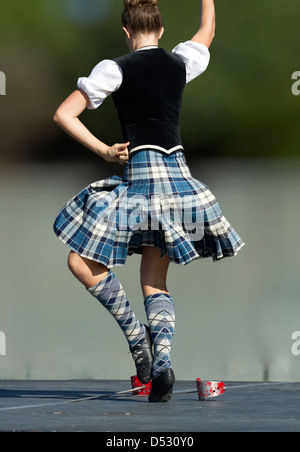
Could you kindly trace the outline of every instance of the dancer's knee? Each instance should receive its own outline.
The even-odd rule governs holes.
[[[141,285],[144,296],[152,295],[158,293],[168,293],[167,284],[166,285],[166,280],[162,275],[154,274],[148,274],[142,273],[141,276]]]
[[[68,264],[69,269],[75,277],[79,279],[79,278],[84,276],[87,272],[87,270],[81,257],[74,252],[73,251],[69,253],[67,265]]]
[[[141,267],[140,278],[141,286],[144,296],[152,295],[158,293],[168,293],[166,278],[167,280],[167,269],[162,267],[162,265],[154,265],[151,263],[146,263],[144,260]]]
[[[108,273],[108,269],[103,265],[97,262],[92,261],[82,257],[72,251],[68,257],[68,267],[74,276],[84,285],[88,288],[92,287],[96,284],[100,282]]]

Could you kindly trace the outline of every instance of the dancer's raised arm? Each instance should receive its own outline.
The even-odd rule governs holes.
[[[199,30],[196,34],[191,40],[205,45],[209,48],[214,38],[215,34],[215,11],[214,0],[200,0],[201,6],[201,18]]]

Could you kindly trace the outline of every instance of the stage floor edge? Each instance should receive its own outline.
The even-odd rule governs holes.
[[[101,399],[73,403],[74,400],[87,397],[107,395],[112,392],[131,389],[130,378],[128,381],[110,380],[73,380],[53,381],[15,380],[0,380],[0,432],[107,432],[111,433],[126,432],[155,432],[166,437],[168,433],[195,432],[300,432],[300,382],[272,382],[265,384],[258,382],[225,382],[227,389],[224,395],[207,401],[199,401],[196,389],[196,381],[177,381],[173,391],[186,391],[195,389],[195,393],[176,394],[169,403],[150,404],[145,396],[134,396],[126,395],[116,398],[112,396]]]

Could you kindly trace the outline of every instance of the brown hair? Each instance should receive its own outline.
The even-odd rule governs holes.
[[[122,19],[123,25],[126,29],[129,25],[134,34],[145,33],[159,33],[159,32],[163,26],[163,21],[161,13],[158,7],[158,0],[124,0],[124,10],[122,14]]]

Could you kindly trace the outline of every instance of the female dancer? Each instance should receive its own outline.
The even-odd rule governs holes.
[[[174,302],[167,288],[166,282],[169,263],[187,264],[196,259],[210,257],[216,260],[235,255],[244,244],[223,215],[215,198],[206,186],[192,177],[186,162],[180,134],[179,120],[182,96],[185,85],[205,71],[209,62],[209,47],[214,37],[215,13],[214,0],[202,0],[200,28],[192,40],[179,44],[170,54],[157,46],[164,31],[157,0],[124,0],[122,19],[125,37],[131,53],[117,59],[100,61],[88,78],[83,77],[78,80],[78,89],[69,96],[57,110],[54,119],[67,133],[107,161],[126,165],[123,178],[116,176],[91,184],[66,204],[59,213],[54,226],[55,234],[71,248],[68,260],[69,269],[86,288],[115,318],[127,339],[136,367],[139,380],[144,384],[153,379],[149,402],[167,402],[171,397],[175,378],[170,359],[170,354],[175,322]],[[124,143],[106,145],[88,131],[78,117],[86,108],[95,109],[112,93],[124,134]],[[123,288],[111,268],[125,263],[127,257],[134,253],[141,255],[140,279],[149,326],[141,324],[133,311]]]

